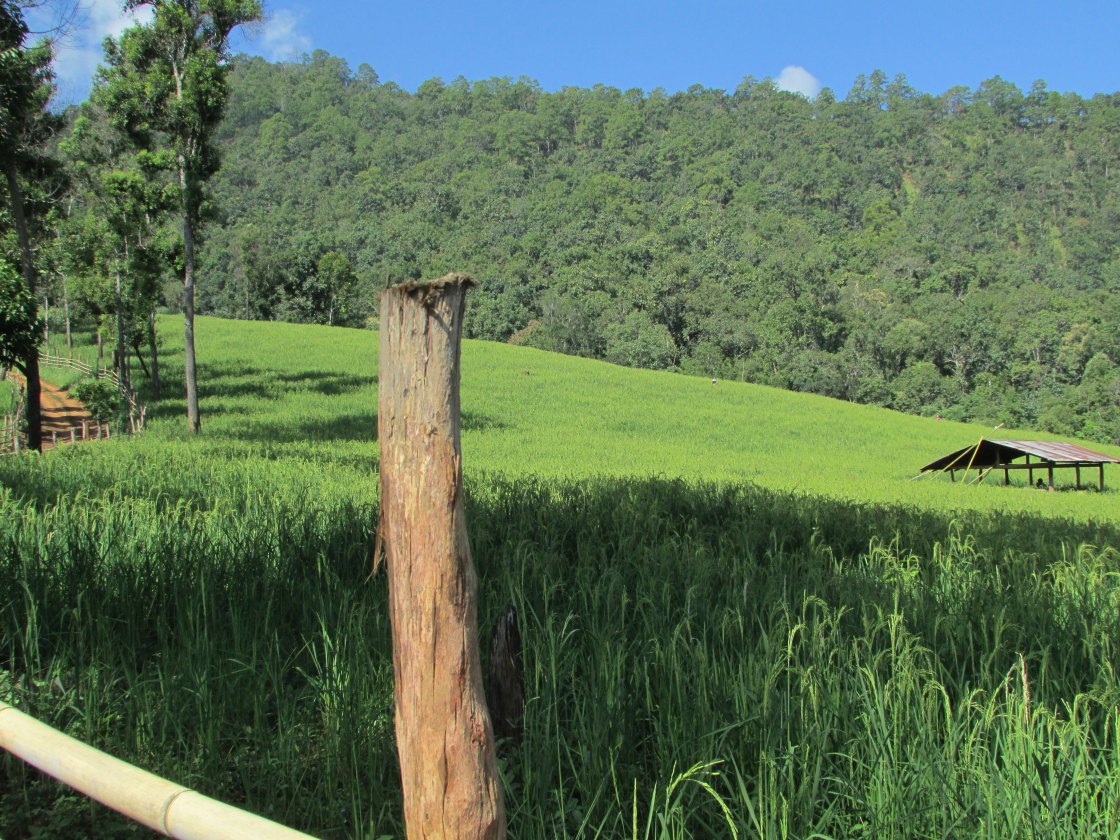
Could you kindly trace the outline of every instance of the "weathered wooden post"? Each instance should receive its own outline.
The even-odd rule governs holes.
[[[407,834],[410,840],[434,838],[505,838],[506,824],[491,722],[484,696],[479,652],[476,609],[477,581],[468,544],[463,499],[460,438],[460,343],[466,291],[478,284],[465,274],[450,274],[437,280],[405,283],[385,290],[381,296],[378,430],[380,443],[381,539],[386,549],[395,681],[395,719]]]

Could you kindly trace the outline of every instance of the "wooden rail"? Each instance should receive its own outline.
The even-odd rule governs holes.
[[[99,379],[103,378],[109,380],[116,388],[121,389],[121,383],[118,375],[113,370],[92,366],[78,359],[55,355],[48,353],[42,353],[39,357],[40,365],[55,367],[63,367],[73,369]]]
[[[79,425],[72,426],[63,432],[53,431],[49,434],[44,433],[42,437],[44,448],[49,444],[50,448],[94,440],[109,440],[111,436],[111,427],[109,423],[101,422],[84,421]],[[27,435],[14,425],[0,425],[0,455],[17,453],[27,448]]]
[[[223,803],[150,773],[93,748],[40,722],[0,701],[0,747],[87,796],[165,836],[187,840],[214,840],[219,837],[234,840],[313,840],[310,836]]]

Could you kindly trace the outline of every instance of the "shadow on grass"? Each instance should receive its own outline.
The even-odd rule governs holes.
[[[346,412],[330,417],[318,417],[304,420],[295,415],[284,421],[256,421],[223,434],[239,440],[260,442],[287,443],[316,442],[321,443],[354,441],[373,443],[379,440],[375,404],[368,411]],[[463,412],[461,419],[462,431],[478,431],[499,430],[507,428],[507,424],[495,417],[475,412]]]
[[[272,380],[290,386],[282,390],[299,391],[312,391],[329,396],[351,393],[377,384],[377,375],[369,377],[320,371],[305,371],[296,373],[272,374]]]
[[[255,400],[274,402],[282,400],[287,396],[309,392],[327,396],[336,396],[354,393],[376,384],[376,378],[311,370],[307,371],[285,372],[243,364],[218,362],[199,366],[199,398],[204,427],[206,415],[240,413],[239,408],[227,404],[232,401]],[[185,381],[179,369],[161,376],[161,400],[152,402],[148,393],[148,418],[160,419],[184,414]]]

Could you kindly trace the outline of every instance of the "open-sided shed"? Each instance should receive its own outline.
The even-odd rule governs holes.
[[[921,473],[948,471],[955,482],[955,471],[976,469],[984,478],[992,469],[1002,469],[1007,485],[1011,470],[1028,470],[1028,481],[1033,485],[1035,470],[1046,472],[1048,487],[1054,488],[1054,469],[1069,468],[1075,469],[1077,486],[1081,487],[1081,469],[1097,467],[1099,474],[1099,488],[1104,491],[1104,463],[1120,463],[1119,459],[1068,442],[1029,440],[981,440],[978,444],[969,446],[939,458],[921,468]]]

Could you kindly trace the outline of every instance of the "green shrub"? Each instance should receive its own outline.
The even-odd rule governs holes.
[[[98,379],[87,379],[78,383],[73,390],[74,396],[84,404],[97,421],[102,422],[109,421],[119,417],[124,412],[124,401],[119,392],[109,381]]]

